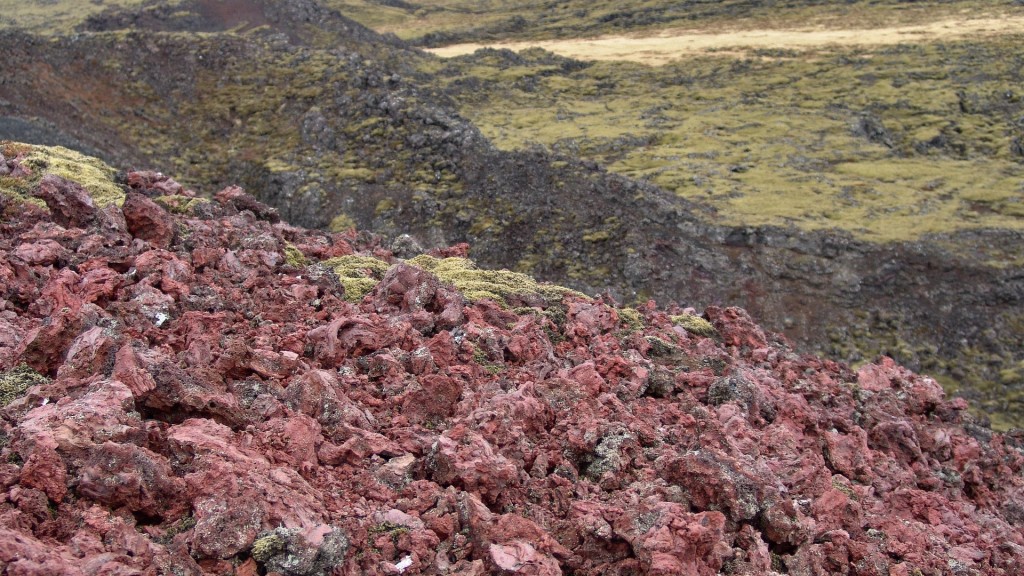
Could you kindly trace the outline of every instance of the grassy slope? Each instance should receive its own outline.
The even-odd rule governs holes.
[[[440,74],[468,117],[501,148],[516,149],[538,145],[597,161],[624,175],[646,179],[679,195],[713,204],[722,223],[794,225],[804,229],[842,228],[871,241],[903,240],[966,228],[1024,228],[1024,95],[1020,92],[1024,34],[952,42],[863,49],[824,48],[808,52],[762,50],[738,59],[733,52],[684,59],[662,68],[623,62],[605,62],[568,73],[539,52],[521,59],[493,53],[429,64],[427,71]],[[413,40],[440,32],[449,40],[514,40],[647,31],[672,27],[719,29],[810,27],[863,27],[913,24],[966,15],[973,17],[1015,9],[1012,2],[943,1],[834,3],[809,0],[779,4],[749,0],[681,4],[654,0],[633,2],[537,2],[437,0],[380,3],[363,0],[329,0],[331,4],[365,23]],[[516,16],[528,23],[514,26]]]
[[[131,8],[144,4],[146,0],[104,0],[100,1],[72,0],[48,0],[44,1],[0,0],[0,29],[9,27],[42,34],[60,34],[70,32],[87,18],[114,7]],[[175,5],[181,0],[166,0],[166,4]]]
[[[1020,94],[1024,36],[1003,36],[992,39],[876,49],[832,49],[807,53],[763,51],[745,60],[726,55],[689,58],[661,68],[611,61],[567,72],[542,54],[519,60],[495,53],[447,61],[423,59],[423,71],[436,74],[461,104],[462,112],[501,148],[515,149],[537,144],[599,162],[624,175],[646,179],[666,189],[714,205],[722,223],[795,225],[805,229],[842,228],[868,240],[914,239],[922,234],[974,227],[1024,228],[1024,155],[1024,95]],[[681,5],[657,0],[623,3],[426,0],[420,2],[323,0],[327,4],[369,24],[408,37],[441,31],[456,37],[470,37],[494,23],[504,23],[485,37],[514,38],[613,32],[675,26],[779,27],[811,24],[861,26],[917,22],[961,13],[1005,9],[1009,2],[857,2],[839,5],[812,0],[787,2],[784,8],[755,0],[739,0]],[[251,142],[223,141],[224,126],[206,123],[192,139],[229,147],[231,156],[259,153],[260,141],[294,142],[299,135],[260,117],[268,97],[291,103],[315,92],[330,63],[301,61],[239,91],[240,87],[211,77],[204,88],[204,107],[224,93],[233,101],[240,94],[252,94],[254,108],[232,102],[234,119],[247,118],[246,127],[231,126],[231,132],[257,136]],[[59,0],[43,5],[0,0],[1,25],[14,23],[32,30],[63,32],[105,7],[139,5],[141,0],[121,0],[103,5]],[[337,179],[372,177],[355,157],[347,159]],[[180,158],[183,178],[205,181],[212,175],[190,173],[198,163]],[[527,27],[506,26],[516,16],[531,21]],[[271,167],[293,167],[290,158]],[[267,85],[288,86],[288,90],[266,90]]]
[[[495,52],[451,60],[439,70],[462,103],[462,111],[499,145],[511,149],[537,144],[598,161],[623,174],[649,180],[678,194],[713,204],[726,224],[792,224],[807,229],[844,228],[863,238],[878,241],[913,239],[923,234],[972,227],[1024,228],[1024,204],[1021,200],[1024,157],[1015,149],[1024,137],[1021,79],[1023,36],[1006,36],[988,41],[891,47],[871,52],[860,50],[822,51],[814,54],[772,53],[741,60],[713,55],[655,68],[629,63],[601,63],[566,73],[539,52],[521,59]]]
[[[633,0],[627,3],[610,0],[323,0],[326,4],[379,31],[392,32],[409,41],[431,44],[459,41],[566,38],[658,30],[666,28],[750,29],[791,26],[825,26],[856,27],[909,24],[963,14],[966,10],[975,15],[1011,4],[1006,0],[926,0],[915,2],[864,0],[837,2],[833,0],[791,0],[783,3],[763,0],[721,0],[698,2],[681,2],[665,0]]]

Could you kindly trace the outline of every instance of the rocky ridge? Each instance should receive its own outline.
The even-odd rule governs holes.
[[[325,232],[294,227],[238,187],[227,187],[207,201],[159,172],[116,172],[73,151],[3,143],[0,259],[0,572],[15,574],[766,574],[1013,574],[1024,560],[1024,455],[1018,436],[995,434],[969,417],[963,399],[947,400],[938,384],[884,359],[858,369],[794,352],[784,339],[759,327],[741,309],[709,307],[699,317],[693,309],[626,308],[507,272],[479,270],[465,259],[466,245],[400,258],[367,234]]]

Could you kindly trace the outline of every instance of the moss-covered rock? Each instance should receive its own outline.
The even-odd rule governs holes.
[[[309,262],[303,253],[295,246],[289,243],[287,243],[284,248],[284,252],[287,264],[294,267],[301,267],[306,266]]]
[[[440,259],[427,255],[422,255],[409,260],[409,264],[417,266],[434,274],[442,281],[453,285],[467,300],[472,301],[488,298],[503,304],[508,304],[508,299],[516,296],[526,299],[533,297],[539,297],[548,303],[559,302],[567,293],[585,298],[585,295],[565,287],[538,282],[529,275],[507,270],[481,270],[469,259],[453,257]]]
[[[97,206],[121,205],[125,198],[125,192],[115,179],[117,171],[100,160],[60,146],[46,146],[25,144],[8,141],[0,141],[0,154],[9,159],[17,158],[19,164],[30,172],[21,178],[0,177],[0,191],[17,199],[43,205],[42,201],[30,197],[31,192],[43,177],[52,174],[81,185],[89,194]]]
[[[346,301],[358,302],[373,289],[382,278],[384,273],[390,267],[389,263],[371,256],[355,255],[346,255],[325,260],[322,264],[335,272],[344,288]]]
[[[627,331],[633,332],[644,329],[645,324],[644,319],[642,315],[636,308],[626,307],[618,310],[619,319],[625,326]]]
[[[690,314],[675,315],[670,318],[673,323],[680,326],[689,332],[696,335],[706,337],[714,337],[718,335],[717,331],[711,323],[701,317]]]
[[[338,233],[357,228],[356,222],[348,215],[344,213],[340,213],[332,218],[328,226],[329,231]]]
[[[260,563],[264,563],[272,557],[284,551],[286,542],[276,531],[265,535],[255,540],[251,549],[251,555],[253,559]]]
[[[48,381],[46,377],[36,372],[26,365],[20,365],[9,370],[0,373],[0,408],[3,408],[22,395],[31,387]]]
[[[200,197],[190,197],[178,195],[166,195],[154,198],[154,201],[172,213],[186,215],[196,215],[197,209],[211,202],[209,199]]]

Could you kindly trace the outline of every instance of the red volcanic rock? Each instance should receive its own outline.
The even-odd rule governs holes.
[[[193,194],[160,173],[133,172],[125,207],[96,210],[79,185],[47,176],[38,187],[49,209],[6,210],[0,255],[0,574],[280,574],[286,576],[380,574],[851,574],[1019,574],[1024,561],[1024,451],[1018,435],[998,435],[974,422],[963,399],[946,399],[939,385],[884,358],[859,370],[796,353],[737,308],[710,308],[704,312],[718,334],[709,338],[685,331],[650,302],[629,318],[601,299],[515,294],[507,304],[468,300],[455,288],[357,234],[330,234],[288,226],[239,188],[226,188],[201,210],[166,211],[148,198]],[[377,257],[392,265],[361,303],[346,302],[342,281],[317,260],[352,254]],[[0,161],[12,178],[26,177],[16,162]],[[465,245],[434,252],[435,256],[465,256]],[[295,248],[310,262],[306,268],[295,264]]]
[[[155,197],[169,195],[195,196],[193,192],[186,189],[180,184],[168,176],[156,171],[132,171],[127,174],[126,183],[131,190],[136,191],[150,197]]]
[[[166,459],[144,448],[135,445],[106,442],[94,448],[79,472],[79,483],[77,488],[78,494],[114,509],[122,508],[152,517],[180,518],[185,511],[180,507],[168,507],[184,489],[184,481],[174,475]],[[61,500],[51,496],[51,500]]]
[[[175,231],[173,225],[173,221],[168,212],[144,195],[130,192],[126,196],[122,209],[128,231],[134,236],[147,241],[157,247],[165,248],[171,244]]]
[[[235,186],[230,186],[216,193],[214,199],[222,205],[228,206],[237,211],[247,210],[260,219],[275,223],[280,222],[280,217],[277,210],[260,202],[244,191],[241,187]]]
[[[89,194],[80,184],[67,180],[55,175],[49,174],[43,177],[34,192],[39,198],[43,199],[50,211],[54,222],[62,226],[83,228],[94,221],[98,215],[98,210]]]

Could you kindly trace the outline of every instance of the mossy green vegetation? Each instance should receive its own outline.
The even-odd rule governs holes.
[[[376,286],[390,266],[387,262],[371,256],[353,255],[332,258],[322,262],[323,265],[333,270],[338,277],[345,290],[344,299],[353,302],[358,302]]]
[[[200,197],[191,197],[176,195],[167,195],[154,198],[155,202],[171,212],[180,215],[195,215],[196,209],[205,204],[211,202],[209,199]]]
[[[538,282],[530,276],[522,273],[505,270],[481,270],[470,260],[463,258],[446,258],[440,259],[427,255],[420,255],[407,262],[433,273],[443,282],[453,285],[467,300],[472,301],[488,298],[506,305],[510,297],[517,296],[539,296],[549,303],[558,303],[567,293],[585,298],[583,294],[564,287]]]
[[[112,7],[135,8],[142,6],[148,0],[109,0],[93,1],[71,0],[40,0],[27,2],[18,0],[0,0],[0,29],[11,28],[18,28],[38,34],[64,34],[71,33],[88,18]],[[166,0],[165,4],[172,5],[181,4],[183,0]]]
[[[206,196],[231,183],[255,190],[271,180],[285,184],[272,187],[283,203],[322,202],[332,195],[384,180],[386,184],[412,189],[457,188],[457,177],[439,164],[438,156],[408,145],[409,122],[421,123],[397,112],[421,106],[411,95],[390,96],[382,78],[395,71],[414,73],[413,64],[430,56],[381,44],[358,45],[375,59],[364,58],[354,47],[350,57],[338,58],[338,40],[330,50],[295,45],[284,51],[276,35],[250,32],[198,33],[115,31],[84,35],[79,42],[82,51],[105,54],[102,70],[74,72],[97,79],[92,91],[105,100],[85,113],[90,124],[120,135],[130,145],[135,166],[158,166],[187,186]],[[171,66],[182,77],[172,83],[127,72],[140,69],[166,69],[165,54],[188,54],[186,59],[204,64]],[[332,215],[322,211],[318,225],[328,225]],[[387,97],[392,110],[379,105]]]
[[[625,326],[627,332],[632,333],[643,329],[646,324],[642,315],[637,309],[629,307],[625,307],[617,310],[620,322]]]
[[[344,213],[340,213],[333,217],[328,226],[328,230],[332,232],[339,233],[354,229],[357,227],[356,222],[348,215]]]
[[[499,373],[504,369],[504,365],[499,362],[492,361],[484,350],[474,347],[473,352],[474,361],[485,369],[489,374],[494,375]]]
[[[682,314],[680,315],[675,315],[670,318],[673,323],[683,328],[692,334],[705,337],[714,337],[719,334],[712,324],[703,318],[690,314]]]
[[[962,396],[969,400],[971,413],[989,422],[993,430],[1006,431],[1012,428],[1024,428],[1024,363],[1014,357],[1024,344],[1024,314],[1010,311],[987,319],[994,326],[1002,326],[984,330],[974,338],[941,350],[936,344],[912,343],[913,335],[902,316],[895,314],[859,312],[853,322],[841,327],[833,327],[827,332],[831,344],[824,350],[831,356],[848,359],[855,369],[882,356],[887,356],[921,374],[933,376],[948,395]]]
[[[805,27],[841,25],[847,28],[910,24],[961,14],[963,10],[981,13],[1010,5],[1013,0],[919,0],[911,3],[899,0],[846,0],[840,3],[821,0],[791,0],[784,3],[743,0],[719,0],[712,2],[681,2],[669,0],[634,0],[628,3],[612,0],[575,0],[527,2],[520,0],[422,0],[406,3],[383,3],[378,0],[322,0],[328,5],[371,28],[394,33],[403,39],[424,43],[565,38],[611,34],[669,28],[693,28],[697,23],[716,29],[752,29],[789,23]]]
[[[302,267],[307,265],[309,261],[301,251],[297,247],[290,243],[286,243],[284,250],[287,264],[294,267]]]
[[[257,538],[253,543],[250,553],[253,559],[260,563],[264,563],[274,556],[284,552],[287,544],[285,540],[275,531]]]
[[[21,157],[20,164],[31,172],[27,176],[19,178],[0,177],[0,191],[18,200],[31,202],[42,205],[41,201],[30,196],[32,191],[44,176],[52,174],[80,184],[89,194],[97,206],[121,205],[126,197],[123,189],[115,181],[117,171],[100,160],[60,146],[29,145],[7,141],[0,141],[0,149],[7,158]]]
[[[552,68],[552,55],[534,49],[510,58],[492,50],[449,60],[441,72],[465,114],[502,149],[521,149],[539,145],[561,153],[595,160],[622,174],[644,180],[711,207],[722,224],[795,226],[804,229],[843,229],[860,238],[879,242],[916,239],[925,234],[988,227],[1024,230],[1024,133],[1018,121],[1024,114],[1024,96],[1021,92],[1024,36],[1011,34],[963,41],[867,48],[824,48],[785,57],[720,55],[693,57],[656,68],[628,62],[600,62],[582,67]],[[586,239],[600,242],[606,232],[593,231]]]
[[[565,287],[539,282],[526,274],[504,270],[486,270],[477,268],[471,260],[464,258],[438,258],[427,255],[419,255],[405,262],[432,273],[442,282],[451,285],[471,302],[487,298],[506,306],[509,299],[517,296],[526,299],[539,297],[549,304],[559,303],[565,295],[569,294],[585,298],[585,295]],[[324,260],[321,265],[333,270],[345,289],[345,298],[350,301],[358,302],[378,284],[392,264],[372,256],[358,255],[349,255]]]
[[[31,368],[23,364],[0,373],[0,408],[5,407],[13,401],[25,394],[30,387],[45,383],[49,380],[46,377],[36,372]]]

